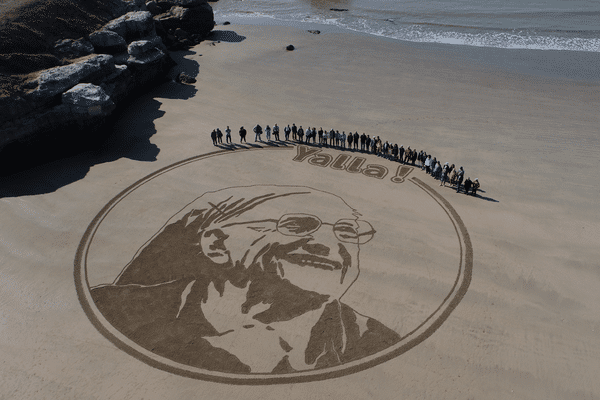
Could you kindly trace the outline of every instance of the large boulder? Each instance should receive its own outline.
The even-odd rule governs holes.
[[[116,32],[108,30],[98,30],[89,35],[90,41],[94,47],[95,51],[98,53],[103,53],[114,54],[126,51],[127,47],[127,44],[124,38]]]
[[[125,38],[127,41],[151,35],[154,31],[154,21],[151,13],[147,11],[133,11],[135,12],[130,12],[118,18],[111,21],[102,29],[112,31]]]
[[[162,24],[162,27],[166,30],[174,30],[180,28],[191,34],[199,34],[205,37],[214,27],[214,14],[211,6],[207,2],[203,2],[198,5],[190,8],[178,6],[173,6],[168,12],[155,16],[154,19]]]
[[[158,62],[166,57],[166,53],[162,51],[163,48],[161,39],[157,37],[150,40],[145,40],[135,41],[129,44],[128,49],[129,58],[127,60],[128,65],[137,64],[145,65]]]
[[[101,76],[111,74],[114,70],[114,61],[111,55],[102,54],[92,56],[82,61],[68,65],[49,69],[42,71],[36,79],[31,84],[36,88],[29,94],[35,99],[46,98],[50,98],[61,93],[77,84],[83,80],[90,80],[97,79]]]
[[[160,61],[166,57],[166,54],[159,49],[155,48],[151,50],[144,53],[134,55],[130,55],[127,61],[128,65],[146,65],[160,62]]]
[[[100,115],[107,115],[113,111],[115,107],[115,105],[111,99],[101,87],[88,83],[83,83],[75,86],[62,94],[62,103],[70,108],[71,112],[79,114],[87,114],[95,116]]]
[[[77,40],[69,39],[60,40],[55,43],[54,47],[57,53],[67,56],[74,56],[78,57],[90,54],[94,52],[94,48],[92,44],[88,41],[82,38]]]
[[[162,39],[158,36],[151,36],[153,37],[148,37],[141,40],[135,41],[130,43],[127,49],[128,55],[134,55],[141,54],[155,48],[165,51],[167,49],[163,43]]]
[[[154,17],[156,21],[160,22],[161,26],[166,30],[174,30],[180,27],[185,17],[186,19],[189,12],[190,11],[186,8],[175,6],[170,8],[167,12],[161,14]]]

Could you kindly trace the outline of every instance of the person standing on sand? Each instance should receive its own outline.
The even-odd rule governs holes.
[[[441,173],[442,168],[441,167],[439,160],[435,165],[434,168],[432,175],[435,178],[433,179],[438,179]]]
[[[258,123],[253,129],[253,130],[255,134],[255,142],[260,141],[262,141],[261,136],[262,132],[262,128]]]
[[[280,141],[279,132],[279,128],[277,124],[278,123],[276,123],[273,128],[273,134],[275,138],[276,141]]]
[[[465,180],[464,184],[465,194],[468,195],[470,191],[472,184],[472,180],[471,182],[470,177],[469,177]]]
[[[285,140],[287,141],[289,140],[289,136],[290,136],[291,129],[289,125],[289,124],[284,128]]]
[[[479,189],[480,185],[480,184],[477,177],[472,185],[471,195],[476,196],[477,190]]]
[[[226,133],[226,143],[230,144],[231,142],[232,144],[231,134],[231,130],[228,125],[225,131]]]
[[[240,143],[245,142],[246,142],[246,136],[247,132],[243,126],[242,126],[239,131],[240,139]]]
[[[224,143],[222,141],[223,135],[222,131],[218,128],[216,130],[217,136],[217,140],[219,144],[220,144]]]
[[[341,142],[341,146],[344,150],[346,147],[346,135],[344,130],[341,135],[340,144]],[[348,138],[349,142],[351,140],[352,136],[353,135],[349,135]],[[349,146],[350,148],[350,145]]]
[[[458,174],[457,175],[457,170],[453,169],[452,169],[450,173],[450,185],[454,185],[456,182]]]
[[[291,131],[292,133],[292,139],[295,141],[297,141],[297,134],[298,130],[294,122],[292,125]]]
[[[447,161],[442,169],[440,181],[440,186],[444,186],[445,188],[445,184],[447,180],[448,174],[450,168],[448,164],[449,164]]]
[[[321,126],[318,132],[318,136],[320,146],[321,145],[323,144],[323,129]]]
[[[460,188],[464,178],[464,171],[462,165],[459,169],[458,173],[457,171],[456,182],[456,192],[458,193],[460,192]]]
[[[266,139],[267,141],[271,141],[271,129],[269,125],[267,124],[265,128]]]
[[[302,127],[302,126],[299,126],[297,133],[298,140],[299,140],[302,144],[304,135],[304,131]]]
[[[431,157],[429,154],[426,159],[424,164],[425,166],[425,170],[427,174],[429,174],[431,165]]]

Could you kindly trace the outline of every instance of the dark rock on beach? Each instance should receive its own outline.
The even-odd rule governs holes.
[[[176,82],[186,84],[191,84],[196,83],[197,80],[194,78],[182,72],[176,78]]]
[[[295,50],[295,47],[292,45],[288,45],[286,48],[286,50],[291,51]]]
[[[319,34],[321,33],[320,30],[308,30],[309,33],[315,34]]]
[[[341,12],[346,11],[348,11],[348,9],[334,8],[330,8],[331,11]]]
[[[207,35],[214,27],[214,15],[212,9],[208,3],[204,2],[196,6],[188,8],[180,6],[173,6],[165,13],[155,16],[154,19],[161,23],[162,27],[167,30],[180,28],[190,33],[194,33],[203,35]]]

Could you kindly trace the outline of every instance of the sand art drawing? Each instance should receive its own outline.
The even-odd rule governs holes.
[[[80,300],[89,318],[99,331],[118,347],[142,361],[169,372],[200,379],[239,384],[269,384],[327,379],[366,369],[393,358],[416,346],[438,329],[465,294],[470,281],[472,265],[472,249],[466,228],[450,204],[436,192],[417,178],[410,179],[416,188],[444,210],[458,238],[458,263],[447,292],[417,325],[401,329],[379,321],[379,315],[363,314],[357,301],[344,302],[363,272],[371,267],[367,249],[379,240],[378,224],[365,218],[359,210],[335,193],[303,185],[261,184],[222,187],[207,190],[175,208],[174,212],[140,247],[129,249],[134,257],[110,280],[89,278],[96,253],[89,251],[101,226],[115,207],[122,207],[146,184],[158,185],[157,180],[204,161],[235,156],[239,154],[288,153],[274,148],[262,150],[218,151],[174,164],[140,180],[112,200],[93,220],[81,242],[76,258],[75,278]],[[305,146],[297,146],[293,166],[315,153]],[[392,177],[392,182],[403,181],[410,169]]]

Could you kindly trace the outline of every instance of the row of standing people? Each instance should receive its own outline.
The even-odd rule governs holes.
[[[440,186],[444,186],[448,183],[456,188],[457,193],[463,189],[465,194],[475,195],[480,186],[478,178],[473,181],[468,177],[464,180],[465,173],[463,167],[456,169],[454,164],[450,165],[447,161],[444,165],[434,157],[423,150],[419,152],[409,146],[405,150],[404,145],[392,144],[387,141],[383,142],[378,135],[372,138],[364,132],[361,136],[356,132],[342,133],[332,129],[327,131],[322,128],[309,127],[305,130],[302,126],[288,125],[283,128],[285,141],[293,140],[302,143],[318,143],[323,146],[357,150],[378,155],[401,163],[410,164],[415,166],[418,161],[421,168],[436,179],[440,179]],[[272,129],[268,124],[263,130],[267,141],[271,141],[273,136],[275,141],[280,141],[280,127],[275,123]],[[210,134],[214,145],[222,143],[223,133],[218,128]],[[263,127],[258,123],[253,129],[255,136],[255,142],[262,141]],[[240,143],[246,142],[247,130],[242,126],[239,131]],[[226,143],[231,143],[231,130],[228,125],[225,131]]]

